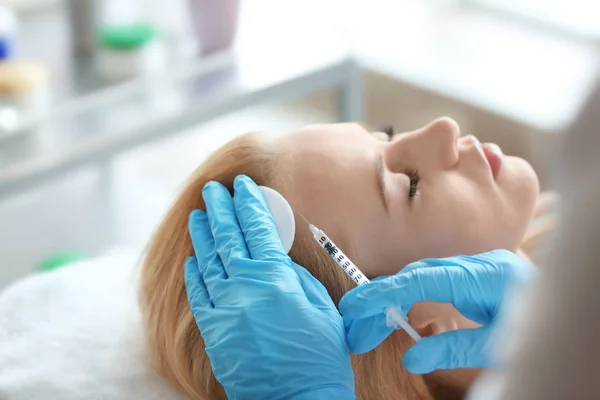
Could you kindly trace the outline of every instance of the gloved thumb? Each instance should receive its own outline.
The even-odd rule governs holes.
[[[395,329],[392,327],[388,327],[386,323],[386,317],[383,312],[379,314],[366,318],[350,320],[344,320],[347,336],[348,344],[351,351],[356,354],[362,354],[370,351],[381,344]]]
[[[491,330],[490,325],[481,328],[450,331],[424,338],[407,350],[403,358],[403,365],[410,372],[414,374],[426,374],[439,369],[478,368],[484,368],[489,366],[489,341]]]

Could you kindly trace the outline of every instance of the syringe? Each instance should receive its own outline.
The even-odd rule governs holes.
[[[319,244],[330,256],[347,274],[358,286],[371,282],[358,268],[333,242],[325,233],[302,217],[307,223],[314,238]],[[402,328],[406,331],[408,335],[416,341],[421,340],[421,336],[414,330],[403,316],[399,306],[389,307],[386,311],[386,321],[388,326],[392,326],[396,329]]]

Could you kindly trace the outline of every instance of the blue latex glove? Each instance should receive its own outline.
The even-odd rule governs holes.
[[[245,400],[310,399],[354,399],[354,377],[342,318],[323,285],[306,270],[292,261],[284,251],[271,214],[258,186],[248,177],[240,176],[235,179],[233,200],[225,187],[215,182],[210,182],[204,187],[203,196],[208,211],[195,210],[190,214],[189,227],[196,255],[189,258],[185,266],[186,289],[193,314],[205,343],[215,377],[223,386],[228,398]]]
[[[403,364],[411,373],[424,374],[440,369],[489,367],[489,356],[488,347],[490,336],[500,312],[506,292],[516,284],[529,281],[535,273],[534,267],[510,251],[495,250],[475,256],[459,256],[441,259],[428,259],[410,264],[396,275],[377,280],[348,292],[341,300],[340,306],[347,332],[349,345],[352,351],[359,354],[372,350],[391,334],[394,329],[386,326],[384,311],[387,307],[399,305],[406,314],[415,302],[424,301],[450,303],[467,318],[483,326],[479,328],[451,331],[424,338],[408,350],[403,357]]]

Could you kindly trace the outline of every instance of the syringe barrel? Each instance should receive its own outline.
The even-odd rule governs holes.
[[[338,264],[355,283],[359,286],[370,282],[369,280],[356,266],[331,240],[324,232],[319,229],[310,230],[313,232],[314,239],[318,242],[320,246],[324,248],[332,259]]]
[[[329,255],[346,273],[358,286],[371,282],[369,280],[335,244],[324,232],[313,225],[309,223],[309,228],[318,244],[326,250]],[[391,307],[386,310],[386,321],[389,326],[398,329],[403,329],[416,341],[421,340],[421,336],[412,328],[407,320],[403,316],[399,307]]]

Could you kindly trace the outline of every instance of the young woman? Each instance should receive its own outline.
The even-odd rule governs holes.
[[[224,146],[196,171],[151,240],[143,261],[141,300],[154,368],[180,390],[194,399],[226,399],[223,390],[214,378],[185,293],[183,267],[187,257],[194,254],[187,227],[188,216],[194,208],[204,209],[201,191],[207,181],[221,181],[231,192],[234,177],[246,174],[257,183],[277,190],[288,200],[297,217],[296,238],[290,256],[323,283],[336,303],[354,284],[315,243],[299,214],[324,230],[369,277],[394,274],[410,262],[425,258],[479,253],[498,248],[518,251],[535,211],[539,188],[536,175],[528,163],[520,158],[505,156],[494,144],[482,144],[473,136],[460,137],[459,127],[452,119],[441,118],[416,131],[394,136],[371,132],[357,124],[312,125],[281,138],[268,140],[256,134],[245,135]],[[429,399],[460,398],[478,373],[473,370],[440,371],[424,376],[411,375],[402,368],[401,356],[411,343],[405,332],[397,331],[380,346],[366,354],[353,356],[357,399]],[[409,313],[410,323],[423,335],[476,326],[447,304],[419,303]]]

